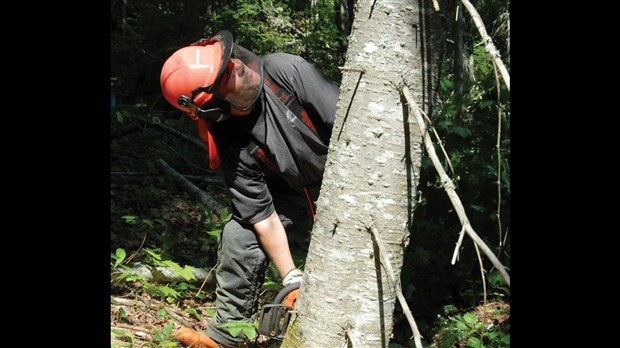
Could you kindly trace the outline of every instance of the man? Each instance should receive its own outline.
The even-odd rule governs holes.
[[[203,333],[184,327],[175,333],[178,340],[193,347],[244,347],[245,341],[243,337],[233,337],[222,324],[233,321],[251,322],[258,305],[258,299],[269,260],[273,262],[285,286],[301,281],[302,272],[297,269],[291,257],[287,235],[308,235],[314,220],[315,203],[318,197],[338,98],[338,87],[329,81],[315,68],[301,57],[280,53],[259,57],[241,46],[234,44],[232,34],[225,29],[210,39],[202,40],[176,51],[164,64],[161,74],[161,85],[164,96],[173,106],[185,112],[196,122],[200,136],[209,152],[210,166],[221,174],[232,196],[233,216],[221,233],[216,270],[216,314]]]

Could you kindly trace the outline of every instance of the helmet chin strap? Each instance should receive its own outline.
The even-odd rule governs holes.
[[[229,106],[224,102],[217,102],[209,108],[203,109],[197,106],[194,103],[191,98],[185,95],[181,95],[178,99],[178,104],[188,109],[189,113],[197,116],[203,119],[218,122],[224,121],[230,117],[230,113]]]

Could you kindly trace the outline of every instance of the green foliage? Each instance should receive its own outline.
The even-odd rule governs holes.
[[[190,0],[162,3],[138,0],[129,2],[113,1],[111,15],[111,71],[112,87],[119,105],[143,105],[145,110],[150,109],[170,111],[175,110],[162,99],[159,84],[159,74],[164,60],[177,49],[204,37],[209,37],[223,29],[232,30],[237,43],[260,55],[269,53],[282,52],[302,55],[334,81],[340,81],[341,75],[337,67],[343,60],[344,55],[337,43],[344,39],[337,30],[334,9],[334,0],[317,2],[312,9],[309,2],[292,5],[290,1],[276,0],[256,1],[248,0],[217,2]],[[114,115],[119,123],[123,122],[123,112],[118,112]]]
[[[220,212],[219,217],[211,212],[212,211],[199,202],[197,204],[200,208],[201,216],[200,220],[203,225],[204,230],[208,236],[205,241],[201,249],[205,251],[216,249],[217,242],[222,231],[227,222],[232,218],[232,214],[228,208],[223,208]]]
[[[116,337],[121,339],[123,342],[117,342],[112,345],[113,348],[116,347],[134,347],[134,335],[133,333],[124,331],[119,329],[114,329],[114,327],[111,331],[112,335]],[[129,342],[124,342],[127,341]]]
[[[114,262],[112,267],[115,269],[125,260],[126,254],[125,250],[121,248],[117,248],[115,253],[113,254],[111,254],[111,258],[115,261]]]
[[[189,281],[196,279],[193,273],[195,268],[191,266],[186,265],[182,267],[175,262],[170,260],[162,260],[162,256],[153,251],[148,249],[144,249],[144,252],[148,255],[147,259],[147,263],[151,264],[155,266],[166,267],[170,268],[176,275],[180,276]]]
[[[189,307],[185,309],[185,311],[191,314],[192,315],[193,315],[198,319],[200,319],[200,315],[196,309]]]
[[[483,348],[506,348],[510,347],[510,324],[504,319],[510,312],[509,307],[503,308],[499,307],[487,313],[484,322],[481,314],[472,312],[459,313],[455,307],[450,304],[444,307],[444,314],[437,317],[437,324],[439,329],[431,346],[433,348],[449,348],[456,344],[460,347]]]
[[[145,292],[152,296],[164,298],[170,303],[180,298],[184,297],[183,293],[195,289],[195,286],[189,284],[184,282],[174,282],[165,285],[153,284],[148,281],[144,276],[137,274],[128,274],[129,266],[120,264],[125,260],[125,251],[119,247],[116,252],[111,254],[112,278],[113,282],[122,281],[134,282],[138,281]],[[162,259],[162,255],[153,250],[146,248],[140,251],[145,254],[144,261],[156,279],[158,272],[157,267],[166,267],[171,269],[175,275],[182,277],[188,281],[195,280],[194,272],[194,267],[187,265],[182,267],[174,261]]]
[[[173,331],[173,324],[174,323],[170,322],[164,326],[164,328],[160,331],[156,331],[153,336],[155,341],[155,347],[178,347],[178,341],[174,338]]]
[[[258,322],[231,321],[218,326],[224,328],[234,337],[238,337],[242,333],[249,341],[255,338],[257,334],[258,330]]]

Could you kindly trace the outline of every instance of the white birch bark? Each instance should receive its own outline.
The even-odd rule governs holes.
[[[426,33],[424,14],[433,13],[432,3],[426,0],[424,9],[420,10],[420,1],[387,0],[359,0],[357,6],[340,91],[340,96],[318,207],[297,308],[298,315],[281,347],[387,347],[392,333],[395,298],[394,286],[381,263],[381,257],[367,226],[375,226],[385,244],[389,260],[399,279],[403,262],[403,253],[408,241],[421,161],[421,136],[414,117],[407,115],[397,84],[404,80],[418,99],[429,105],[429,76],[426,68],[435,65],[423,60],[431,56],[428,46],[430,39],[423,37]]]

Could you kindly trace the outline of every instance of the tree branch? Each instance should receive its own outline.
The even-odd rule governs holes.
[[[112,139],[120,138],[124,136],[140,129],[137,124],[133,123],[129,124],[117,127],[111,129],[110,136],[111,140]]]
[[[496,82],[498,112],[497,123],[498,121],[497,130],[497,140],[496,144],[497,156],[497,191],[498,195],[497,204],[497,213],[496,213],[498,225],[499,239],[499,249],[498,253],[500,254],[503,246],[502,239],[501,211],[501,200],[502,196],[501,187],[501,173],[502,169],[501,142],[502,126],[501,113],[502,109],[501,102],[501,93],[499,81],[498,71],[496,64],[493,64]]]
[[[510,287],[510,277],[504,267],[495,255],[490,249],[472,228],[461,201],[454,189],[454,184],[443,168],[435,151],[431,138],[427,131],[426,125],[418,106],[407,87],[404,84],[401,91],[408,103],[416,119],[422,134],[424,142],[427,152],[433,163],[435,168],[439,175],[443,184],[444,189],[447,193],[453,205],[461,223],[467,233],[482,250],[492,263],[498,270],[506,282]]]
[[[192,197],[204,205],[215,214],[219,216],[221,211],[225,206],[216,201],[216,200],[193,184],[167,164],[163,159],[158,159],[155,164],[159,171],[170,178],[179,186]]]
[[[471,16],[485,44],[485,47],[487,51],[491,56],[499,69],[502,77],[509,91],[510,91],[510,77],[506,68],[500,58],[499,52],[496,48],[491,38],[487,33],[483,22],[479,14],[475,8],[469,0],[461,0],[461,1],[467,9]]]
[[[175,129],[165,125],[165,124],[153,122],[153,121],[143,117],[135,115],[131,115],[130,117],[137,120],[141,121],[146,126],[153,127],[170,134],[178,137],[190,143],[194,144],[204,150],[204,146],[202,142],[198,139],[194,137],[189,136]]]
[[[388,254],[383,245],[383,242],[375,226],[371,225],[370,227],[366,227],[371,231],[379,250],[382,262],[387,271],[388,276],[394,285],[394,289],[400,304],[412,330],[415,344],[417,348],[422,348],[421,337],[422,337],[419,331],[410,309],[402,292],[400,280],[396,278],[395,274],[389,259]]]

